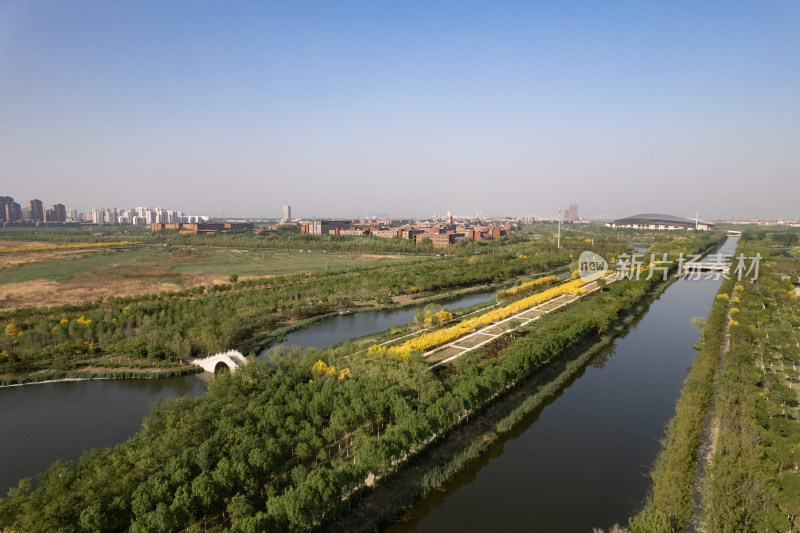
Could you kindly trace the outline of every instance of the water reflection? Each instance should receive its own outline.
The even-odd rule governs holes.
[[[133,435],[140,427],[144,416],[153,404],[169,397],[202,394],[205,390],[205,381],[201,374],[188,376],[153,380],[111,380],[37,384],[0,389],[0,426],[2,433],[0,440],[0,490],[2,494],[20,478],[33,476],[44,470],[56,459],[77,459],[84,450],[91,447],[114,445]]]
[[[383,311],[374,311],[334,317],[314,324],[307,328],[289,333],[284,341],[273,346],[295,346],[321,348],[356,337],[386,330],[395,325],[405,324],[412,320],[424,305],[406,309]],[[456,298],[438,303],[451,309],[466,307],[493,300],[495,296],[493,292],[485,292]],[[259,354],[264,355],[268,349]]]

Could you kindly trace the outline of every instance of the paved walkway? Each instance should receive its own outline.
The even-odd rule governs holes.
[[[519,329],[538,319],[543,315],[554,311],[598,290],[597,281],[588,284],[583,287],[587,292],[582,295],[575,295],[563,294],[523,311],[478,329],[469,334],[449,343],[442,345],[424,353],[423,357],[427,358],[437,353],[445,358],[430,365],[431,368],[450,362],[467,353],[481,347],[506,333]],[[611,273],[603,278],[609,284],[615,282],[615,274]]]

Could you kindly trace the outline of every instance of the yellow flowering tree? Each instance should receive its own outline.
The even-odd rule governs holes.
[[[323,360],[318,360],[312,367],[312,371],[316,372],[323,375],[336,375],[337,371],[335,366],[328,366]]]
[[[446,310],[447,309],[443,309],[433,315],[434,324],[441,325],[453,319],[453,314]]]
[[[343,381],[348,378],[353,377],[349,368],[344,368],[339,371],[337,371],[336,367],[327,365],[324,361],[318,360],[312,367],[312,371],[320,375],[337,376],[338,381]],[[308,382],[313,383],[313,379]]]
[[[5,328],[5,335],[12,338],[16,343],[16,341],[22,333],[18,327],[15,323],[9,323]]]
[[[505,307],[493,310],[477,317],[470,318],[450,327],[426,333],[406,341],[398,346],[390,347],[387,352],[407,358],[412,351],[424,351],[456,339],[470,332],[478,327],[498,321],[554,298],[566,294],[582,294],[586,290],[581,288],[586,283],[580,279],[576,279],[514,302]],[[378,353],[379,347],[373,346],[367,353]]]
[[[119,241],[117,242],[91,243],[85,243],[61,245],[51,245],[24,247],[0,248],[0,252],[18,252],[41,251],[69,250],[74,249],[96,248],[110,247],[137,244],[135,241]]]
[[[507,290],[500,293],[500,298],[508,298],[519,294],[523,294],[542,285],[559,280],[556,276],[549,276],[538,278]]]

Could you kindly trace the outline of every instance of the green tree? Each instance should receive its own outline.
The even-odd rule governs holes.
[[[341,491],[335,480],[335,476],[330,471],[317,469],[311,472],[304,483],[297,487],[288,491],[285,496],[287,517],[292,524],[301,530],[308,530],[321,522],[326,514],[341,505]]]

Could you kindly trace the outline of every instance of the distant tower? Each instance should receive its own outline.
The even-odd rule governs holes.
[[[453,224],[453,219],[452,215],[450,211],[448,211],[446,219],[446,223],[448,226]]]
[[[0,221],[6,220],[6,205],[10,204],[14,201],[12,197],[0,196]]]
[[[566,216],[566,221],[571,223],[578,222],[578,205],[574,204],[570,204],[567,211]]]
[[[59,222],[66,222],[66,210],[64,204],[53,204],[53,211],[55,214],[55,220]]]
[[[37,222],[42,222],[44,219],[44,213],[42,201],[37,199],[29,200],[30,219]]]
[[[284,222],[288,222],[292,220],[291,213],[291,206],[289,205],[284,205],[283,208],[283,216],[282,221]]]
[[[22,212],[20,204],[15,202],[12,197],[0,197],[3,203],[0,203],[0,207],[4,207],[4,213],[0,218],[10,222],[16,222],[22,218]]]

